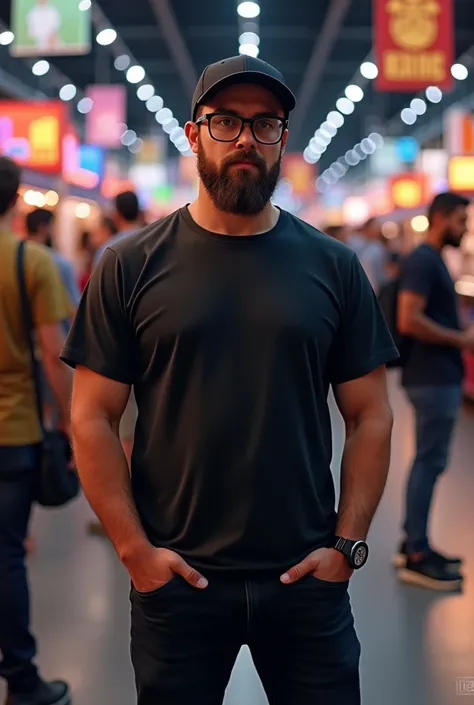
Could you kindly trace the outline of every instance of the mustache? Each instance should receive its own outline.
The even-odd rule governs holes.
[[[222,166],[225,171],[226,169],[232,165],[238,163],[246,163],[257,166],[259,170],[265,172],[266,170],[266,165],[265,161],[262,157],[257,154],[253,152],[244,152],[241,150],[234,154],[228,156],[223,162]]]

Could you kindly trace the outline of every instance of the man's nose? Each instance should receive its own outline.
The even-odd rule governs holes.
[[[245,148],[243,149],[255,148],[257,143],[253,134],[251,127],[249,123],[245,124],[236,144],[237,148]]]

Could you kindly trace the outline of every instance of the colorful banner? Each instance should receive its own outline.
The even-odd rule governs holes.
[[[418,208],[425,205],[430,196],[430,188],[426,176],[422,174],[409,172],[405,174],[400,174],[390,179],[390,186],[392,205],[392,209],[411,209]]]
[[[374,52],[379,71],[376,81],[376,86],[379,91],[416,92],[432,85],[445,89],[450,89],[454,83],[450,70],[454,60],[454,31],[453,0],[373,0]]]
[[[66,105],[61,101],[41,101],[37,102],[7,101],[0,101],[0,154],[8,156],[15,160],[20,166],[45,173],[60,173],[62,168],[62,145],[66,122]]]
[[[308,163],[304,158],[302,153],[288,153],[284,155],[282,165],[282,178],[288,179],[292,186],[293,194],[297,196],[310,197],[315,194],[315,189],[314,185],[316,174],[316,166]]]
[[[86,94],[93,102],[93,106],[86,118],[86,141],[91,144],[95,144],[107,148],[119,148],[121,144],[121,137],[123,133],[123,126],[126,122],[126,110],[127,94],[125,85],[115,84],[117,85],[94,85],[87,88]]]
[[[474,156],[456,156],[449,159],[448,168],[448,189],[466,194],[474,194]]]
[[[11,54],[17,57],[67,55],[82,55],[90,52],[91,44],[90,40],[91,28],[90,10],[82,11],[78,0],[12,0],[12,30],[16,38],[11,46]]]
[[[444,114],[444,128],[443,143],[445,148],[450,156],[469,155],[474,154],[474,121],[472,115],[462,108],[450,108]]]
[[[77,134],[73,128],[69,127],[66,135],[63,140],[63,176],[65,181],[70,184],[76,186],[86,189],[98,189],[104,176],[105,160],[104,150],[100,147],[93,145],[84,145],[80,144]]]

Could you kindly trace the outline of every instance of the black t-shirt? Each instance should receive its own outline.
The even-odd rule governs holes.
[[[403,266],[400,281],[400,291],[407,290],[423,295],[427,300],[425,314],[434,321],[448,329],[461,330],[454,283],[441,255],[441,253],[428,244],[424,243],[415,249],[407,258]],[[402,382],[403,386],[461,385],[463,377],[463,363],[461,351],[453,346],[439,345],[412,340],[407,361],[403,371]]]
[[[174,549],[199,570],[280,571],[331,540],[336,524],[334,484],[330,468],[332,452],[331,422],[327,401],[329,387],[364,375],[397,356],[375,296],[356,256],[345,246],[283,211],[276,226],[266,234],[238,237],[211,233],[196,225],[186,207],[107,248],[88,283],[61,358],[67,363],[84,365],[105,376],[134,386],[139,411],[132,462],[132,491],[145,532],[154,545]]]

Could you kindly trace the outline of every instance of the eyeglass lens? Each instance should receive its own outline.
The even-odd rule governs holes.
[[[236,116],[226,115],[214,115],[210,120],[209,124],[211,135],[214,139],[224,141],[232,141],[238,137],[242,128],[242,119]],[[276,143],[280,140],[283,130],[283,124],[279,119],[263,117],[257,118],[253,122],[253,130],[255,138],[260,142],[266,144]]]

